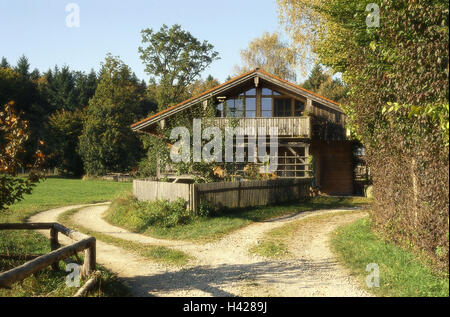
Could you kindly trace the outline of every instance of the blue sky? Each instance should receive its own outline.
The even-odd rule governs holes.
[[[11,64],[15,64],[18,58],[23,54],[28,57],[32,67],[44,71],[55,65],[66,65],[75,70],[89,71],[92,67],[98,71],[100,63],[108,52],[121,57],[123,61],[131,67],[138,77],[147,81],[149,77],[145,72],[137,51],[141,41],[140,31],[144,28],[159,29],[162,24],[179,24],[200,40],[206,40],[213,44],[221,56],[221,60],[214,62],[205,72],[202,77],[211,74],[223,82],[228,75],[232,73],[233,66],[240,61],[239,52],[254,38],[259,36],[265,31],[273,32],[282,30],[278,23],[278,13],[275,0],[161,0],[68,0],[0,0],[0,56],[5,56]],[[66,26],[66,5],[72,2],[78,4],[80,9],[80,28],[70,28]]]

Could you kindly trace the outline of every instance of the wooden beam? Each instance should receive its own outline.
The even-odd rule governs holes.
[[[91,238],[90,236],[83,234],[79,232],[65,227],[58,223],[54,223],[53,225],[55,229],[59,231],[61,233],[77,241],[83,240]]]
[[[39,230],[52,229],[54,225],[54,223],[0,223],[0,230]]]
[[[62,260],[76,253],[89,248],[95,248],[96,241],[94,237],[90,237],[90,238],[79,241],[73,244],[59,249],[27,262],[22,265],[2,273],[0,273],[0,287],[6,288],[14,283],[22,280],[34,273],[47,267],[58,261]],[[95,251],[89,253],[88,261],[89,269],[92,269],[93,265],[95,265],[95,258],[92,262],[92,253],[95,257]]]
[[[50,230],[50,242],[51,250],[53,251],[58,249],[60,245],[59,246],[58,237],[58,230],[53,227]],[[58,262],[56,262],[52,264],[52,268],[53,270],[57,270],[59,267]]]
[[[98,271],[96,271],[90,279],[75,293],[74,297],[83,297],[87,295],[99,282],[101,278],[101,273]]]

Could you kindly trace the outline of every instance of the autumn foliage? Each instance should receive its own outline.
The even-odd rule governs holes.
[[[35,154],[35,162],[31,169],[28,179],[16,177],[17,170],[22,166],[21,155],[24,150],[24,144],[28,137],[28,123],[20,119],[19,115],[15,109],[14,102],[11,101],[3,106],[0,112],[0,211],[6,209],[6,207],[21,199],[23,195],[31,192],[34,182],[43,177],[40,170],[44,160],[44,156],[39,149]]]

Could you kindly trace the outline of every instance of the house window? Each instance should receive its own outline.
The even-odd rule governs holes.
[[[245,98],[245,117],[256,117],[256,97],[252,97],[250,98]]]
[[[250,89],[247,91],[245,93],[246,96],[256,96],[256,88],[251,88],[253,89]]]
[[[265,96],[280,96],[282,95],[278,92],[268,88],[262,88],[262,95]]]
[[[229,117],[235,117],[233,118],[243,117],[244,111],[244,98],[241,98],[237,99],[230,99],[226,101],[226,116]]]
[[[257,109],[257,88],[251,88],[241,93],[234,97],[232,96],[228,99],[217,105],[216,114],[217,117],[230,117],[239,118],[243,117],[252,118],[256,118],[258,113],[262,118],[277,117],[283,117],[302,116],[305,109],[305,103],[282,94],[280,92],[267,88],[262,87],[260,93],[261,91],[261,108]]]
[[[295,100],[294,109],[294,116],[302,116],[305,109],[305,105],[304,102],[297,100]]]
[[[277,117],[288,117],[292,116],[292,100],[289,98],[274,98],[274,116]]]
[[[238,97],[232,98],[226,100],[226,106],[223,112],[225,117],[236,117],[234,118],[243,117],[256,117],[256,88],[252,88],[244,92],[240,93]]]
[[[261,100],[261,116],[264,117],[272,117],[272,98],[267,98],[263,97]]]
[[[224,112],[224,105],[223,103],[219,103],[216,108],[216,117],[224,117],[225,113]]]

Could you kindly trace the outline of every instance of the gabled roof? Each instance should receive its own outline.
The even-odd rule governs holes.
[[[194,97],[177,104],[138,122],[134,123],[131,128],[136,131],[141,130],[151,125],[160,121],[196,104],[200,103],[216,95],[218,95],[226,91],[250,80],[256,77],[260,77],[261,79],[283,88],[295,94],[298,94],[338,111],[343,112],[338,103],[332,100],[328,99],[278,77],[263,70],[258,68],[236,77],[220,85],[206,91]]]

